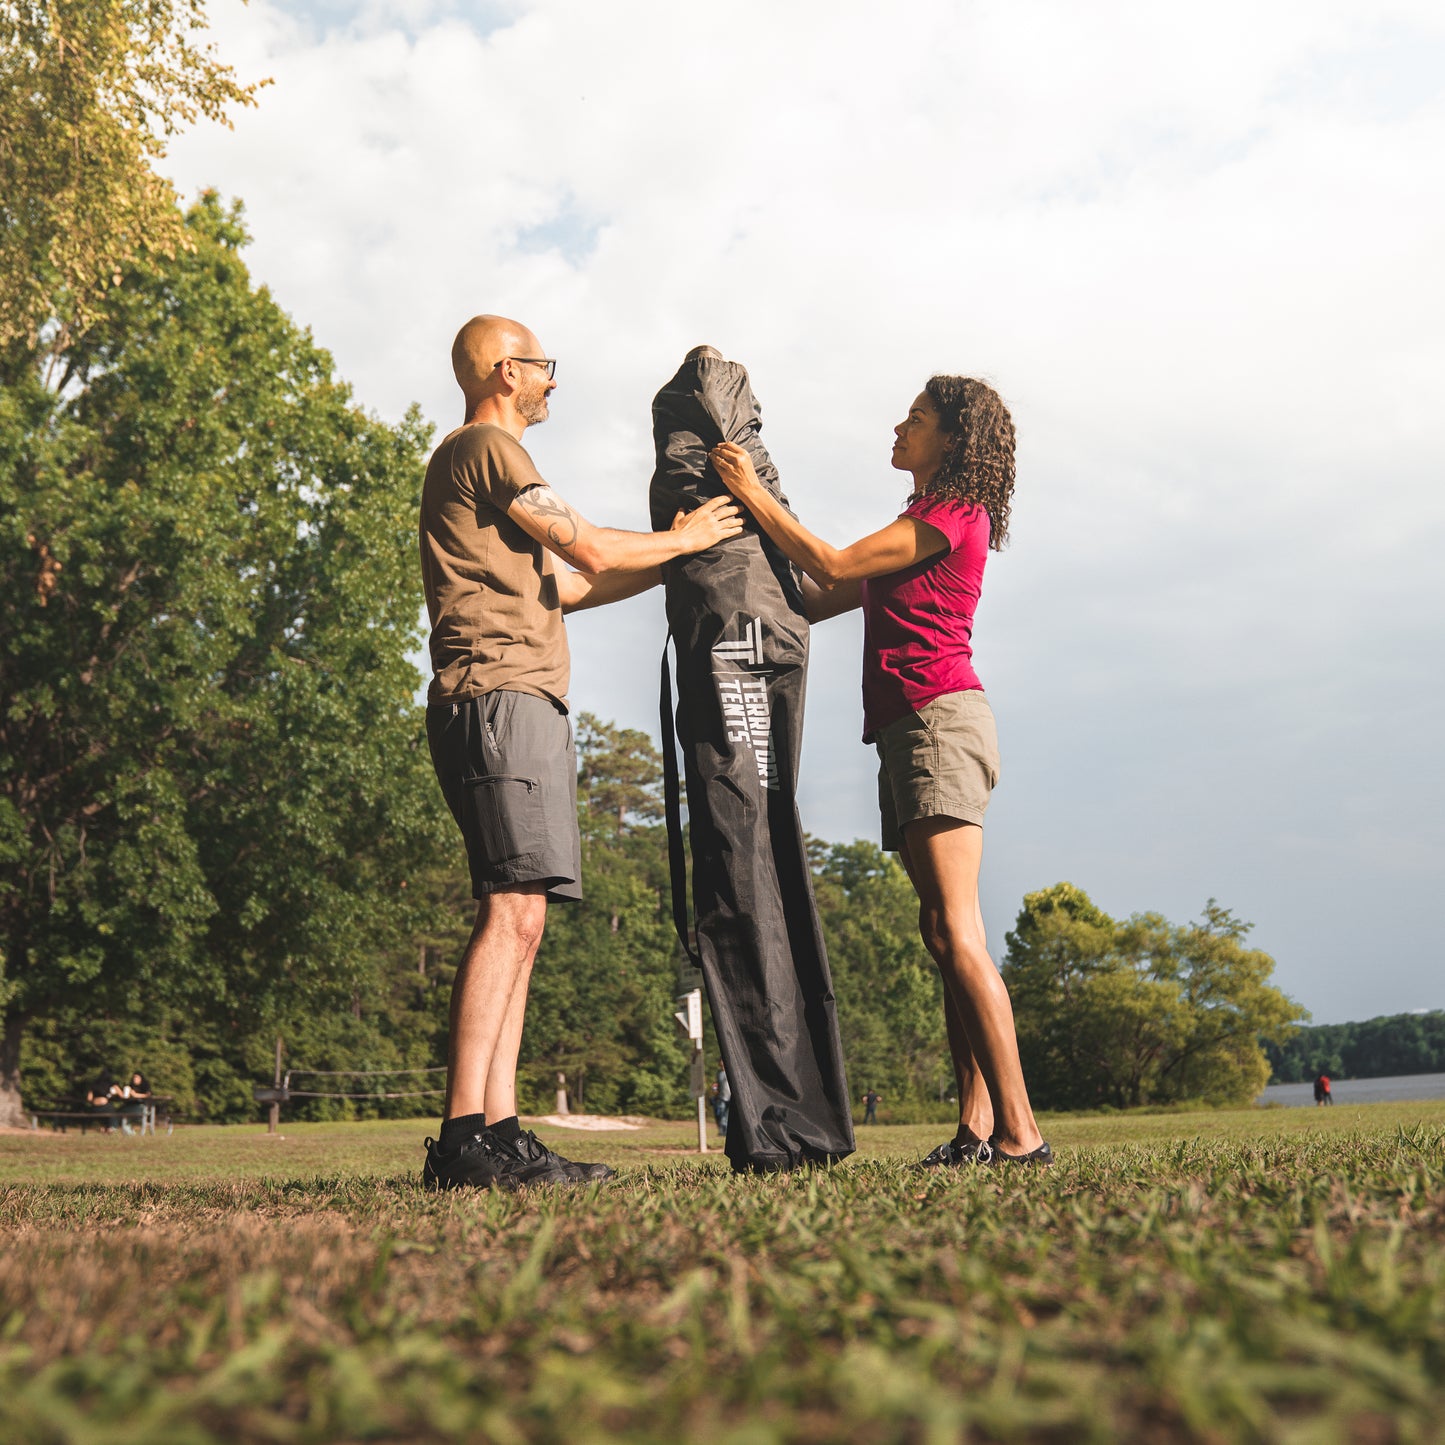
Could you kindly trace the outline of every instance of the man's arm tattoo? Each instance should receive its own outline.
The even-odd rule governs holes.
[[[566,549],[575,544],[579,531],[579,518],[576,512],[556,494],[550,486],[544,484],[530,488],[519,495],[519,502],[531,515],[546,526],[548,539],[557,547]]]

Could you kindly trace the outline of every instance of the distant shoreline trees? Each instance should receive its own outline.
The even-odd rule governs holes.
[[[1334,1078],[1362,1079],[1445,1072],[1445,1009],[1428,1012],[1382,1016],[1363,1021],[1302,1027],[1291,1039],[1265,1046],[1274,1083],[1308,1082],[1323,1072]]]

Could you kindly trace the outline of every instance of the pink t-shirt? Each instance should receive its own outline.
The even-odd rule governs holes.
[[[971,632],[988,550],[990,524],[987,512],[974,504],[924,496],[912,501],[901,515],[916,518],[943,533],[949,549],[907,569],[863,581],[861,591],[865,627],[863,671],[864,742],[871,742],[880,729],[944,694],[983,688],[972,666]]]

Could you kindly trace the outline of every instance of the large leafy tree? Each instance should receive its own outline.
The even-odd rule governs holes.
[[[229,108],[252,103],[255,85],[242,85],[198,38],[205,25],[205,0],[4,0],[0,5],[0,379],[8,380],[39,353],[61,357],[77,334],[107,309],[107,296],[138,256],[170,257],[191,243],[171,188],[151,167],[178,128],[202,116],[225,124]]]
[[[1249,1101],[1270,1076],[1262,1043],[1288,1038],[1301,1014],[1300,1007],[1269,983],[1275,960],[1245,943],[1250,927],[1210,899],[1199,921],[1180,927],[1151,912],[1115,922],[1073,884],[1063,883],[1026,895],[1008,944],[1003,973],[1013,999],[1021,1056],[1033,1099],[1041,1107],[1133,1106],[1190,1099],[1224,1104]]]
[[[18,1108],[20,1039],[28,1022],[80,1002],[95,1011],[174,1008],[239,1038],[290,1008],[350,999],[377,957],[412,923],[406,881],[443,825],[415,706],[414,512],[428,433],[415,414],[389,427],[359,411],[323,351],[250,281],[239,252],[246,238],[237,213],[208,196],[185,219],[188,245],[154,267],[133,267],[100,321],[61,352],[58,379],[32,364],[0,392],[0,583],[9,602],[0,644],[0,1112]]]

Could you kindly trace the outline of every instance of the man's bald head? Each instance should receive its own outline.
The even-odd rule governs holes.
[[[457,334],[452,347],[452,364],[457,381],[469,402],[479,399],[499,362],[510,356],[541,356],[540,344],[534,334],[519,322],[503,317],[486,314],[475,316],[465,323]]]

